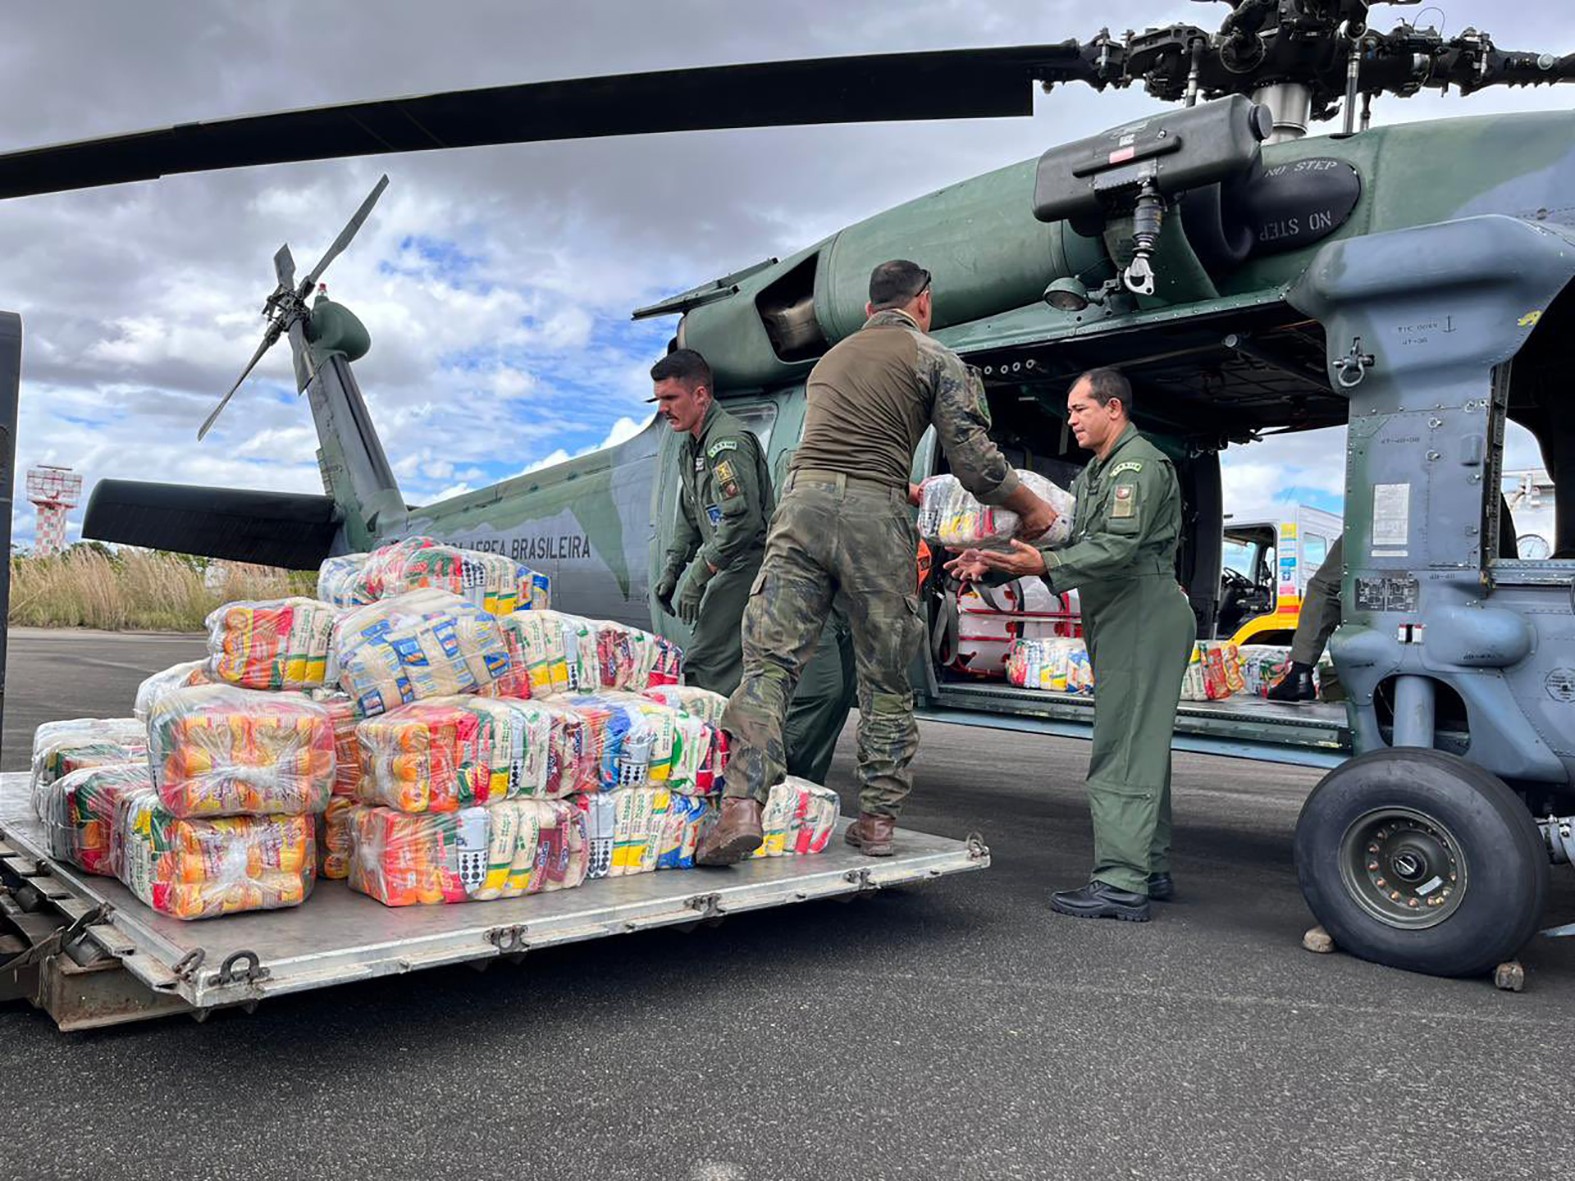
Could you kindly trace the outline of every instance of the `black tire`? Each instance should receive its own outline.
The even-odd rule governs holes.
[[[1294,853],[1299,883],[1311,911],[1339,947],[1362,958],[1396,968],[1439,976],[1482,975],[1513,956],[1535,931],[1548,891],[1549,857],[1538,830],[1523,802],[1496,776],[1457,757],[1433,750],[1405,748],[1377,751],[1353,759],[1327,774],[1304,803],[1295,831]]]

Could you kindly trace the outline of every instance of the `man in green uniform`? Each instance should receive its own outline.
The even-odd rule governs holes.
[[[909,261],[895,260],[874,268],[865,327],[828,350],[808,377],[806,421],[744,616],[744,677],[723,718],[733,743],[721,819],[696,850],[700,865],[729,865],[750,855],[762,842],[762,804],[786,768],[782,718],[833,606],[844,613],[852,634],[860,708],[857,769],[861,812],[846,839],[868,856],[891,855],[896,817],[912,786],[909,765],[919,740],[909,676],[923,633],[913,569],[919,544],[910,509],[909,477],[915,446],[932,423],[957,477],[977,498],[1019,512],[1024,536],[1039,536],[1053,523],[1054,511],[1023,485],[989,437],[988,409],[978,376],[928,334],[932,311],[929,273]]]
[[[766,459],[756,437],[712,398],[712,375],[708,363],[696,350],[678,349],[663,358],[651,370],[654,400],[675,431],[688,434],[680,456],[680,520],[655,592],[661,607],[691,626],[691,640],[684,653],[687,682],[727,696],[738,686],[742,673],[741,622],[749,588],[759,568],[774,500]],[[790,707],[787,740],[792,773],[822,782],[851,707],[853,683],[851,646],[845,622],[833,619]]]
[[[1196,636],[1196,619],[1175,578],[1176,553],[1183,522],[1179,487],[1171,462],[1130,425],[1132,394],[1126,378],[1111,369],[1098,369],[1080,376],[1068,394],[1069,424],[1079,444],[1095,455],[1073,484],[1076,506],[1072,540],[1060,550],[1042,550],[1014,541],[1008,553],[968,550],[946,567],[964,578],[1041,575],[1054,593],[1079,590],[1085,639],[1093,668],[1096,705],[1088,789],[1095,841],[1093,879],[1082,888],[1054,893],[1051,908],[1062,914],[1147,921],[1151,898],[1170,898],[1170,748],[1182,681]]]

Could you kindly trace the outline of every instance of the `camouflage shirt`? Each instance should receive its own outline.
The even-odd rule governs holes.
[[[715,401],[708,409],[698,438],[687,436],[680,449],[680,520],[666,559],[670,572],[680,573],[696,556],[718,571],[727,569],[763,552],[767,525],[775,505],[767,464],[757,438]]]
[[[998,505],[1016,489],[1020,480],[988,435],[990,417],[979,373],[923,331],[909,315],[894,309],[874,313],[860,331],[835,345],[814,367],[807,382],[807,410],[802,439],[790,469],[832,471],[905,488],[910,476],[914,451],[926,428],[933,424],[954,475],[981,502]]]

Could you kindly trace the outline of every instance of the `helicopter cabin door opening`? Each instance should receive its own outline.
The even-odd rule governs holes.
[[[1179,321],[1157,313],[1103,334],[1095,324],[1061,339],[990,352],[969,352],[964,341],[949,341],[984,375],[994,438],[1014,466],[1038,473],[1067,489],[1090,456],[1078,447],[1066,422],[1065,397],[1077,374],[1103,365],[1119,368],[1133,384],[1136,425],[1173,460],[1181,488],[1185,525],[1176,574],[1197,615],[1199,637],[1215,636],[1223,611],[1241,613],[1241,605],[1220,592],[1226,536],[1220,479],[1220,451],[1265,435],[1344,425],[1347,401],[1331,391],[1325,372],[1323,328],[1281,300],[1221,300],[1217,311]],[[1343,706],[1321,703],[1292,707],[1273,705],[1257,695],[1239,692],[1221,701],[1183,701],[1177,718],[1175,747],[1331,767],[1350,751],[1350,734]],[[1090,733],[1095,695],[1014,687],[1000,664],[961,661],[953,647],[934,645],[927,676],[920,684],[922,710],[939,719],[1082,736]],[[1272,521],[1256,542],[1252,570],[1240,572],[1265,589],[1266,607],[1279,595],[1279,521]],[[928,584],[926,602],[933,635],[948,636],[953,617],[961,634],[970,608],[938,577]],[[1073,602],[1060,602],[1048,612],[1027,612],[1053,634],[1079,634]],[[1339,529],[1339,519],[1322,513],[1315,532],[1324,553]],[[946,470],[944,455],[934,446],[920,449],[932,475]],[[1288,570],[1290,592],[1298,601],[1306,576]],[[986,654],[1003,662],[1009,641]],[[936,554],[935,568],[950,555]]]
[[[1316,574],[1343,528],[1341,516],[1304,505],[1257,510],[1235,511],[1225,514],[1220,605],[1213,636],[1243,645],[1289,645],[1295,632],[1309,580]]]

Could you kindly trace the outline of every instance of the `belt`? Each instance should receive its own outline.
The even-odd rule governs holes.
[[[784,490],[790,489],[801,483],[812,483],[835,486],[840,490],[851,488],[858,490],[898,494],[906,501],[907,486],[899,486],[883,481],[854,476],[847,473],[813,469],[800,469],[790,472]]]

